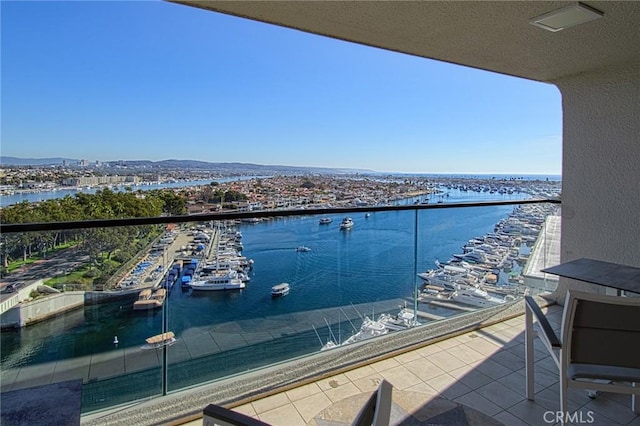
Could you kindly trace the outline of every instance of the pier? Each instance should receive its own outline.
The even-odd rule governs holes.
[[[419,317],[434,321],[445,319],[445,317],[429,313],[424,311],[419,310],[415,312],[418,317]]]

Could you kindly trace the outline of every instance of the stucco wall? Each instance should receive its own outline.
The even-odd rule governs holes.
[[[49,295],[49,296],[16,306],[1,316],[1,320],[2,328],[13,326],[17,327],[21,327],[32,324],[73,309],[81,308],[84,304],[84,292],[80,291],[75,291]]]
[[[563,168],[561,261],[565,262],[582,257],[586,257],[640,267],[640,63],[634,63],[578,75],[555,82],[562,93],[563,113]],[[569,285],[574,286],[579,284],[562,279],[560,283],[561,292]],[[591,288],[591,292],[603,289]]]

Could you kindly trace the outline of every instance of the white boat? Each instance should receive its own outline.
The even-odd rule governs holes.
[[[349,217],[345,217],[341,222],[339,226],[341,230],[342,229],[351,229],[354,225],[353,219]]]
[[[207,273],[218,271],[225,271],[230,269],[239,271],[243,269],[240,259],[233,259],[227,258],[229,259],[221,259],[214,261],[216,262],[208,263],[202,267],[202,272]]]
[[[476,264],[481,263],[486,263],[487,259],[483,252],[468,252],[461,254],[454,254],[452,255],[455,260],[468,262]]]
[[[422,291],[419,296],[420,300],[428,299],[426,300],[436,299],[447,300],[451,298],[452,292],[445,289],[444,287],[431,285],[427,284]]]
[[[443,270],[431,270],[426,272],[417,274],[421,279],[425,281],[426,285],[440,287],[447,291],[454,291],[477,287],[475,279],[467,274],[463,274],[449,273]]]
[[[392,331],[396,331],[406,329],[420,324],[415,321],[415,316],[413,312],[405,307],[401,309],[399,313],[395,315],[383,314],[379,317],[378,322],[382,323],[388,329]]]
[[[311,248],[306,246],[300,246],[296,248],[297,253],[298,252],[307,252],[311,251]]]
[[[230,290],[245,289],[245,283],[240,278],[237,272],[232,270],[228,270],[223,272],[217,272],[210,275],[205,275],[206,279],[194,281],[190,283],[191,289],[198,291],[211,291]]]
[[[339,346],[338,344],[331,340],[328,341],[322,346],[320,350],[323,351],[335,348]]]
[[[319,220],[319,224],[328,224],[332,223],[332,219],[328,217],[324,217]]]
[[[169,332],[164,333],[153,336],[146,339],[146,344],[141,347],[141,349],[158,349],[167,346],[173,345],[177,340],[173,332],[169,331]]]
[[[388,331],[383,322],[373,320],[366,316],[365,317],[359,331],[350,337],[341,344],[346,345],[357,342],[365,340],[382,335],[386,334]]]
[[[451,298],[453,301],[465,304],[480,307],[487,307],[494,306],[506,303],[505,299],[489,295],[487,292],[479,288],[468,288],[459,290],[452,293]]]
[[[287,283],[283,283],[276,285],[271,288],[271,295],[274,297],[278,297],[287,295],[290,291],[290,285]]]

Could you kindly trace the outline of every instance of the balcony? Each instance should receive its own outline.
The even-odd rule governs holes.
[[[82,291],[70,276],[87,264],[83,250],[51,256],[57,269],[47,269],[41,264],[40,278],[61,275],[52,285],[63,291],[24,304],[18,322],[34,323],[18,332],[3,332],[2,385],[3,393],[80,377],[83,381],[83,423],[108,424],[111,421],[132,423],[136,412],[152,409],[154,419],[180,421],[201,414],[203,407],[210,403],[259,407],[261,398],[269,402],[278,391],[291,392],[300,385],[313,389],[314,382],[342,389],[343,379],[437,349],[449,349],[474,335],[511,349],[516,343],[498,333],[493,339],[485,336],[484,326],[503,327],[523,312],[518,300],[526,287],[534,293],[552,290],[555,284],[547,278],[526,271],[525,258],[533,271],[557,262],[551,243],[557,232],[546,215],[558,208],[554,204],[530,201],[433,205],[410,203],[401,206],[239,213],[198,217],[125,219],[128,229],[137,229],[137,238],[142,240],[143,228],[152,238],[99,291]],[[515,261],[510,267],[521,273],[511,274],[502,270],[502,285],[490,288],[495,296],[509,301],[483,308],[427,293],[425,284],[433,288],[444,284],[436,280],[427,282],[417,276],[437,272],[436,257],[444,263],[451,254],[461,252],[461,244],[494,232],[498,223],[522,248],[512,252]],[[210,259],[233,244],[228,220],[236,220],[235,227],[243,233],[244,254],[256,258],[251,282],[242,291],[182,292],[179,282],[161,304],[163,307],[136,312],[135,300],[144,288],[165,284],[168,270],[181,258],[183,263],[182,276],[192,258]],[[358,330],[365,316],[376,319],[382,314],[398,315],[399,307],[418,316],[409,316],[421,324],[415,327],[389,326],[385,335],[324,351],[319,350],[328,340],[341,345]],[[52,319],[30,318],[26,313],[49,300],[65,299],[70,306],[82,300],[117,296],[107,303],[85,303],[85,306]],[[462,364],[455,367],[449,361],[438,361],[431,373],[416,373],[432,389],[447,397],[452,393],[431,374],[441,371],[449,377],[460,378]],[[118,221],[83,223],[90,226],[77,235],[87,248],[109,229],[126,229]],[[45,230],[77,231],[78,224],[15,225],[6,235],[18,235],[26,227],[38,228],[31,235],[42,237]],[[161,349],[141,350],[146,337],[172,331],[178,341]],[[270,287],[282,281],[291,281],[291,294],[283,298],[271,298]],[[544,231],[536,233],[509,220],[516,212]],[[339,230],[340,218],[352,215],[355,224],[352,230]],[[179,223],[180,232],[157,231],[163,228],[148,223]],[[25,298],[34,289],[20,289],[2,296]],[[313,283],[321,287],[320,302],[308,303],[314,296]],[[202,314],[214,308],[224,312],[217,319]],[[389,379],[397,389],[408,389],[414,386]],[[333,218],[331,225],[320,225],[319,218]],[[467,359],[467,370],[480,359]],[[448,242],[442,236],[462,233]],[[312,251],[298,251],[296,248],[306,244]],[[536,219],[528,211],[544,212]],[[2,316],[5,327],[12,317]],[[515,252],[531,254],[518,258]],[[335,382],[326,378],[338,374]],[[25,285],[43,284],[37,280]]]
[[[402,397],[395,407],[396,420],[420,419],[427,424],[471,425],[476,424],[533,425],[560,424],[556,415],[559,409],[559,389],[557,368],[544,349],[536,350],[536,362],[535,401],[528,401],[525,396],[524,349],[524,319],[522,315],[472,331],[451,336],[437,342],[333,375],[260,398],[233,404],[234,410],[274,425],[318,425],[330,420],[348,424],[370,393],[374,391],[381,380],[385,379],[393,384],[394,391]],[[572,424],[586,423],[600,425],[636,425],[640,420],[631,410],[629,396],[604,393],[592,399],[587,392],[570,390],[569,395],[570,410],[574,417]],[[544,310],[554,326],[559,328],[562,314],[562,306],[550,305]],[[202,419],[195,419],[183,424],[202,425]]]

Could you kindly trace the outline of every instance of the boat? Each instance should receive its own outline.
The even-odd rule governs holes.
[[[324,217],[319,220],[319,224],[328,224],[332,223],[333,220],[332,219],[328,217]]]
[[[226,271],[219,271],[209,275],[202,276],[207,279],[194,281],[189,284],[194,291],[212,291],[231,290],[244,289],[246,285],[239,276],[238,271],[228,270]]]
[[[145,289],[141,291],[139,295],[138,300],[134,302],[133,306],[133,310],[146,310],[158,308],[162,307],[166,296],[167,290],[164,288],[160,288],[154,292],[150,289]]]
[[[341,344],[346,345],[358,342],[382,335],[386,334],[388,331],[383,322],[370,319],[369,317],[365,316],[363,322],[359,331],[350,337]]]
[[[154,336],[152,336],[146,339],[146,344],[141,347],[141,349],[158,349],[167,346],[173,345],[177,340],[173,332],[169,331],[169,332],[162,333]]]
[[[469,289],[464,289],[453,292],[451,296],[451,300],[456,302],[479,307],[487,307],[494,306],[506,303],[506,299],[493,296],[479,288],[467,288]]]
[[[349,217],[345,217],[341,222],[339,226],[341,230],[342,229],[344,230],[348,229],[351,229],[354,225],[353,219]]]
[[[296,248],[297,253],[298,252],[307,252],[311,251],[311,248],[306,246],[300,246]]]
[[[474,277],[468,274],[462,274],[453,272],[449,273],[448,271],[439,269],[441,270],[432,270],[417,274],[425,283],[426,285],[431,286],[440,287],[444,290],[452,292],[469,288],[474,288],[478,286]]]
[[[271,293],[272,297],[278,297],[287,295],[290,291],[290,284],[286,283],[283,283],[276,285],[271,288]]]
[[[203,266],[202,271],[204,273],[210,273],[218,271],[225,271],[230,269],[240,272],[248,270],[250,265],[246,258],[242,256],[221,256],[214,261],[206,264]]]
[[[451,298],[452,292],[447,290],[443,287],[439,286],[430,285],[426,284],[419,296],[420,300],[425,300],[425,299],[429,300],[438,299],[447,300]]]
[[[322,346],[320,350],[323,351],[335,348],[339,346],[339,345],[334,342],[330,340]]]
[[[486,263],[486,256],[481,252],[469,252],[461,254],[453,254],[453,259],[459,261],[463,261],[473,263],[473,264]]]
[[[414,313],[410,310],[404,306],[396,315],[383,314],[378,318],[378,322],[382,323],[388,330],[392,331],[396,331],[406,329],[420,324],[415,321],[415,317]]]

